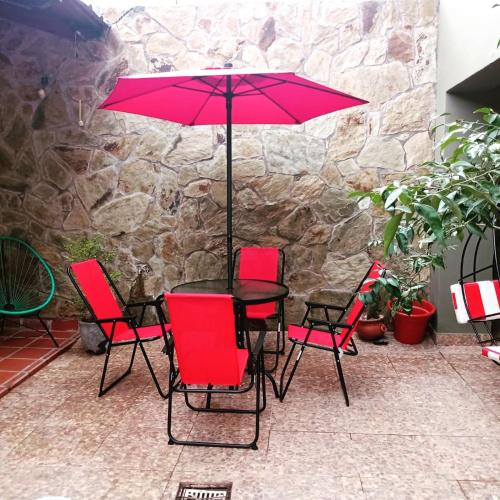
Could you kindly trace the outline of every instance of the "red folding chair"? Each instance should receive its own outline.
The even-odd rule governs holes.
[[[232,295],[198,294],[172,294],[166,293],[164,298],[168,306],[180,380],[176,381],[177,372],[174,368],[172,352],[169,381],[169,391],[172,395],[168,401],[168,420],[167,427],[170,444],[257,449],[257,442],[259,435],[259,416],[266,406],[265,380],[262,348],[265,336],[262,332],[251,354],[254,368],[250,372],[250,381],[241,387],[249,359],[249,353],[247,349],[238,348],[236,342],[235,317]],[[194,411],[206,412],[255,414],[255,437],[249,444],[179,440],[172,435],[173,396],[175,392],[183,393],[186,405]],[[216,394],[240,394],[248,392],[255,387],[256,397],[255,409],[215,408],[211,407],[211,397]],[[207,394],[205,407],[195,407],[189,400],[189,394]]]
[[[131,372],[137,348],[139,346],[159,394],[164,398],[169,397],[162,390],[146,352],[143,343],[164,338],[167,354],[171,346],[171,339],[167,338],[167,333],[170,329],[170,325],[165,323],[160,300],[126,304],[110,276],[101,263],[94,259],[71,264],[66,271],[70,279],[91,315],[93,320],[99,327],[107,341],[105,360],[99,388],[99,398]],[[110,355],[113,348],[127,345],[134,345],[128,369],[106,387],[104,387],[106,374]],[[146,310],[149,306],[155,308],[159,318],[159,324],[141,327]],[[142,308],[139,322],[131,313],[130,309]]]
[[[368,291],[373,280],[383,275],[385,271],[381,263],[376,260],[361,281],[348,303],[344,306],[312,302],[306,302],[307,309],[301,325],[288,325],[288,338],[292,342],[292,346],[283,369],[280,380],[280,402],[284,399],[296,370],[306,347],[310,347],[333,352],[336,366],[346,405],[349,406],[349,400],[341,364],[341,358],[344,354],[353,356],[358,354],[356,346],[352,337],[365,306],[358,295]],[[295,362],[285,385],[284,382],[285,374],[294,351],[297,346],[301,346]],[[325,320],[314,319],[310,317],[311,312],[318,309],[324,310]],[[331,320],[329,312],[333,310],[340,312],[335,320]]]
[[[283,283],[284,279],[285,261],[285,254],[281,249],[273,247],[264,248],[256,247],[243,247],[235,251],[233,259],[233,276],[237,267],[238,269],[238,279],[252,279],[270,281]],[[277,327],[276,331],[277,337],[275,350],[264,350],[264,353],[271,354],[275,354],[275,362],[270,371],[273,371],[278,365],[279,354],[283,354],[285,345],[285,323],[284,300],[280,301],[254,305],[250,305],[246,307],[246,319],[257,321],[264,326],[262,331],[266,331],[266,320],[277,320]]]

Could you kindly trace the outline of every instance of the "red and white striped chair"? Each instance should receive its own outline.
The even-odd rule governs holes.
[[[491,321],[491,320],[500,319],[500,284],[499,280],[482,281],[463,283],[463,286],[459,283],[450,286],[453,305],[458,323],[463,324],[467,323]],[[493,346],[484,346],[482,350],[482,355],[500,364],[500,346]]]
[[[462,287],[459,283],[450,286],[453,304],[458,324],[464,324],[473,321],[487,321],[496,319],[500,319],[500,282],[497,280],[470,282],[463,284],[463,292]]]
[[[500,346],[484,346],[482,350],[482,355],[500,364]]]

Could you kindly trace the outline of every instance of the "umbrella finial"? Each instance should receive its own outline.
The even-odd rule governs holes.
[[[224,68],[232,68],[233,66],[233,64],[229,62],[228,62],[224,64]]]

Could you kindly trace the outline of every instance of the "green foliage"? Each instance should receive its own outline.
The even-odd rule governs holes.
[[[64,246],[64,250],[67,252],[69,263],[77,262],[89,259],[96,259],[105,264],[112,264],[116,256],[116,252],[105,250],[105,238],[101,235],[97,235],[91,238],[80,238],[68,241]],[[113,280],[119,278],[122,274],[118,271],[112,271],[110,274]]]
[[[482,228],[497,228],[496,221],[499,215],[500,193],[500,115],[490,108],[480,108],[475,112],[480,115],[480,120],[472,121],[461,120],[436,126],[432,130],[433,137],[442,127],[443,133],[436,146],[440,159],[424,163],[418,172],[405,176],[400,180],[368,192],[353,192],[350,196],[359,200],[368,197],[374,205],[382,208],[388,216],[383,235],[384,253],[386,257],[405,255],[409,263],[410,273],[402,277],[393,276],[400,285],[392,288],[381,281],[380,286],[386,289],[395,299],[395,305],[406,311],[411,297],[418,299],[425,290],[425,284],[414,277],[427,268],[444,267],[444,251],[453,248],[452,243],[456,237],[461,240],[469,233],[483,237]]]
[[[95,258],[104,264],[112,264],[117,254],[113,251],[109,251],[105,249],[105,238],[101,235],[97,235],[91,238],[80,238],[68,241],[64,245],[64,249],[67,254],[68,261],[71,263]],[[79,311],[83,321],[90,321],[91,319],[87,310],[80,298],[75,299],[75,305]],[[118,271],[111,271],[110,275],[113,280],[118,279],[122,274]]]
[[[379,277],[370,284],[370,291],[364,293],[360,295],[360,300],[367,305],[368,310],[374,304],[380,303],[382,298],[388,296],[391,300],[391,315],[394,316],[398,310],[410,314],[415,301],[420,302],[426,297],[427,282],[421,280],[419,273],[410,272],[402,275],[397,275],[391,271],[387,271],[384,277]],[[366,317],[373,317],[368,312]]]
[[[442,254],[454,237],[461,239],[468,233],[479,234],[481,226],[494,227],[494,221],[499,216],[500,189],[500,116],[488,107],[475,111],[481,115],[482,121],[459,121],[442,125],[445,133],[436,145],[441,157],[439,161],[429,161],[424,164],[425,172],[408,175],[387,185],[369,192],[355,192],[350,195],[361,199],[368,197],[374,204],[383,208],[390,218],[386,224],[384,234],[384,251],[386,256],[393,254],[396,246],[404,254],[408,254],[408,247],[417,237],[420,248],[433,244],[433,253]]]

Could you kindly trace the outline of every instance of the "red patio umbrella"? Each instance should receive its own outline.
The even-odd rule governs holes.
[[[227,258],[228,288],[231,288],[232,250],[232,124],[300,124],[312,118],[339,110],[366,103],[366,101],[303,78],[291,72],[263,70],[233,69],[230,64],[223,68],[210,68],[196,71],[160,73],[120,77],[113,91],[99,108],[159,118],[191,126],[225,124],[227,128]]]

